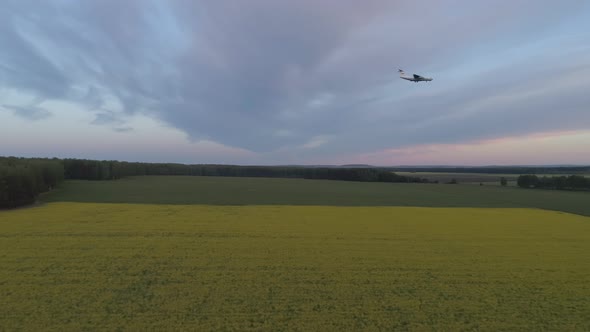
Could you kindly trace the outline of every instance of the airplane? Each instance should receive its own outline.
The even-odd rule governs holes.
[[[431,81],[434,79],[425,77],[415,74],[412,75],[414,76],[406,76],[405,72],[401,69],[399,69],[400,77],[401,78],[410,81],[416,82],[427,81]]]

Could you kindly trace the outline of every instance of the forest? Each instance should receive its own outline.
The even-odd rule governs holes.
[[[158,175],[222,176],[227,177],[257,177],[319,179],[370,182],[408,182],[417,183],[430,181],[416,177],[401,176],[384,169],[372,168],[349,168],[278,166],[244,166],[222,165],[191,165],[172,163],[152,163],[88,160],[82,159],[50,159],[32,158],[0,157],[0,208],[11,208],[34,203],[39,194],[50,190],[65,179],[90,180],[114,180],[129,176]]]
[[[40,193],[50,190],[64,180],[64,166],[62,161],[57,159],[35,159],[13,158],[0,158],[0,208],[10,208],[30,204],[32,204]]]
[[[590,178],[578,175],[560,176],[554,176],[550,177],[546,176],[541,177],[534,175],[522,175],[518,177],[517,182],[518,186],[524,188],[550,189],[563,190],[590,190]]]
[[[425,183],[438,182],[414,176],[407,176],[394,173],[399,168],[377,167],[331,167],[275,166],[246,166],[203,164],[153,163],[76,159],[0,157],[0,208],[11,208],[34,203],[39,194],[50,190],[65,179],[88,180],[98,181],[103,180],[114,180],[129,176],[158,175],[178,175],[201,176],[292,178],[370,182]],[[512,172],[522,174],[518,179],[518,186],[525,188],[540,188],[566,190],[590,190],[590,179],[579,175],[545,177],[539,177],[530,173],[539,172],[547,174],[558,172],[567,172],[572,173],[588,171],[588,167],[529,167],[477,167],[473,168],[444,168],[448,173],[457,171],[477,173],[478,172],[493,173]],[[429,168],[421,168],[420,171],[429,171]],[[403,168],[406,172],[412,169]],[[440,167],[432,169],[440,171]]]
[[[388,170],[396,172],[425,172],[448,173],[474,173],[497,174],[569,174],[586,174],[590,173],[590,166],[493,166],[471,167],[454,167],[436,166],[422,167],[404,166],[402,167],[387,167]]]

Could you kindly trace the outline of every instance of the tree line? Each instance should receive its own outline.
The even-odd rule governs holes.
[[[0,158],[0,208],[10,208],[29,204],[33,203],[38,195],[53,188],[61,182],[64,178],[64,168],[62,162],[57,159],[35,159],[13,158]]]
[[[580,175],[558,176],[547,177],[547,176],[539,177],[535,175],[520,175],[517,180],[518,187],[527,188],[554,189],[561,190],[590,190],[590,179]]]
[[[40,193],[50,190],[65,179],[92,180],[98,181],[105,180],[114,180],[129,176],[158,175],[216,176],[233,177],[256,177],[320,179],[369,182],[409,182],[413,183],[430,182],[425,179],[398,175],[386,169],[370,168],[348,168],[285,166],[243,166],[204,164],[198,165],[192,165],[172,163],[150,163],[76,159],[56,159],[0,157],[0,208],[10,208],[30,204],[34,202]]]
[[[373,168],[344,168],[322,167],[280,166],[246,166],[201,164],[197,165],[168,163],[150,163],[67,159],[63,160],[66,179],[103,180],[117,179],[128,176],[157,175],[219,176],[228,177],[254,177],[287,178],[321,179],[368,182],[410,182],[414,183],[429,182],[425,179],[398,175],[385,169]]]
[[[0,157],[0,208],[9,208],[33,203],[39,194],[52,189],[65,179],[94,180],[114,180],[129,176],[163,175],[214,176],[237,177],[301,178],[369,182],[395,182],[418,183],[437,182],[417,177],[397,175],[391,168],[367,167],[313,167],[291,166],[245,166],[202,164],[195,165],[172,163],[151,163],[77,159],[59,159]],[[520,171],[522,175],[518,177],[518,186],[526,188],[545,188],[571,190],[590,190],[590,179],[579,175],[542,177],[527,173],[532,169],[524,168],[503,168],[494,168],[503,172]],[[447,171],[474,172],[484,170],[489,173],[492,168],[443,168]],[[577,167],[568,169],[569,171],[583,171],[589,168]],[[433,170],[441,168],[421,168],[420,170]],[[547,168],[542,169],[547,172]]]
[[[303,178],[310,179],[318,179],[341,180],[351,181],[372,182],[395,182],[418,183],[429,183],[429,180],[417,177],[405,176],[399,175],[387,170],[374,168],[303,168]]]
[[[418,172],[455,173],[476,173],[499,174],[528,174],[532,175],[537,174],[585,174],[590,173],[590,166],[496,166],[474,167],[415,167],[405,166],[403,167],[389,167],[388,170],[402,172]]]

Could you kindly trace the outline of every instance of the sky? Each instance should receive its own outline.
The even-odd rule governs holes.
[[[590,2],[585,0],[447,0],[216,0],[0,0],[0,155],[164,162],[258,165],[297,164],[446,165],[501,165],[590,164]],[[430,82],[415,83],[399,79],[398,69],[435,78]]]

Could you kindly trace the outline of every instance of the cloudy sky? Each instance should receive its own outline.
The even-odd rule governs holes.
[[[0,155],[63,157],[161,162],[255,164],[332,164],[363,163],[379,165],[428,164],[481,165],[498,164],[590,164],[590,1],[584,0],[446,0],[123,0],[0,0]],[[413,83],[399,79],[397,68],[435,78],[431,83]]]

